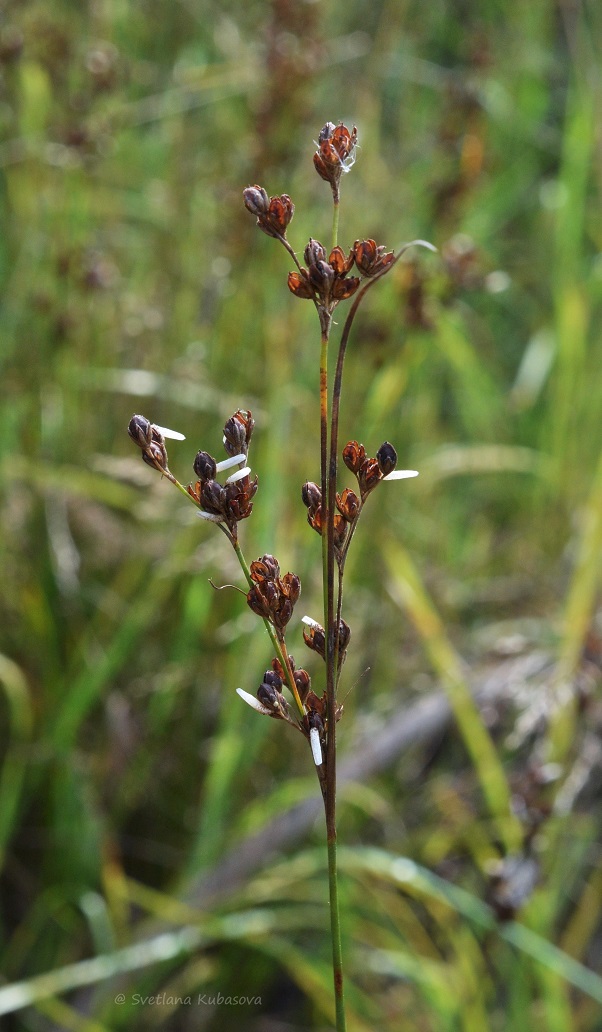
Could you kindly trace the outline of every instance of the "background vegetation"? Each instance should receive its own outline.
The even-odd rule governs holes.
[[[254,692],[270,659],[269,643],[239,594],[208,585],[240,580],[226,542],[134,454],[124,428],[135,410],[188,436],[170,447],[171,468],[186,483],[197,448],[219,453],[223,420],[241,405],[258,419],[252,458],[261,486],[242,540],[249,560],[268,550],[303,578],[303,612],[319,613],[319,540],[306,525],[299,486],[318,472],[317,342],[314,311],[286,291],[287,258],[242,208],[241,189],[254,181],[294,199],[293,246],[330,236],[329,190],[311,168],[312,142],[327,119],[358,124],[361,149],[343,188],[340,243],[371,236],[391,247],[417,236],[433,240],[440,256],[418,255],[371,292],[350,348],[341,438],[358,437],[372,453],[387,438],[421,478],[377,491],[350,554],[346,606],[353,633],[340,744],[343,763],[372,757],[371,766],[341,788],[340,835],[350,1029],[589,1032],[602,1029],[600,798],[600,631],[596,602],[602,545],[601,368],[602,268],[601,5],[583,0],[346,3],[166,0],[4,0],[0,17],[1,514],[1,955],[0,1009],[6,1029],[293,1031],[330,1027],[332,1016],[324,850],[306,748],[283,725],[255,717],[233,694],[237,685]],[[261,997],[261,1006],[169,1003],[198,994]],[[478,752],[471,688],[494,741],[496,762]],[[443,691],[458,718],[449,723]],[[509,792],[516,817],[504,817]]]

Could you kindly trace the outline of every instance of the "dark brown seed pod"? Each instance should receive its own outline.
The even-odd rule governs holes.
[[[357,475],[366,457],[366,452],[364,446],[356,441],[350,441],[344,447],[342,455],[344,463],[350,471]]]
[[[296,296],[303,299],[314,299],[314,292],[308,280],[306,270],[303,270],[304,275],[297,272],[289,272],[287,281],[289,290]]]
[[[320,488],[315,482],[306,482],[302,488],[302,499],[305,506],[312,512],[314,512],[321,507],[322,493]]]
[[[384,478],[395,469],[397,462],[397,454],[395,448],[388,442],[384,442],[376,453],[376,459],[380,470]]]
[[[336,504],[339,511],[348,522],[352,523],[356,518],[360,508],[360,500],[355,492],[346,488],[340,496],[337,492],[336,499]]]
[[[302,621],[307,624],[307,629],[304,629],[303,634],[304,641],[308,648],[318,653],[325,660],[326,644],[325,633],[324,629],[321,625],[307,617]]]
[[[151,424],[147,418],[138,414],[132,417],[128,425],[128,433],[130,437],[140,448],[145,449],[150,445],[152,438]]]
[[[364,276],[369,277],[376,275],[381,272],[393,263],[395,257],[394,252],[386,252],[386,248],[382,245],[377,245],[373,239],[368,239],[354,242],[353,253],[357,267]]]
[[[257,217],[267,214],[269,207],[269,198],[265,189],[257,185],[247,187],[243,192],[243,197],[245,206],[251,213]]]
[[[216,515],[224,515],[226,496],[224,488],[215,480],[210,480],[202,483],[201,492],[201,500],[202,508],[207,512]]]
[[[304,704],[310,690],[311,682],[310,676],[306,670],[301,668],[295,670],[293,676],[295,684],[301,700]]]
[[[349,625],[342,618],[339,622],[339,654],[342,656],[345,652],[349,644],[351,636],[351,631]]]
[[[251,563],[250,568],[251,579],[257,582],[265,580],[273,580],[279,577],[280,573],[280,569],[278,561],[270,554],[265,554],[263,557]]]
[[[304,260],[308,266],[315,264],[319,261],[326,261],[326,251],[322,244],[318,241],[312,238],[311,237],[304,251]]]
[[[216,461],[207,451],[199,451],[196,456],[193,465],[194,471],[201,481],[211,480],[215,478],[216,474]]]
[[[378,484],[382,479],[382,474],[376,458],[366,458],[362,464],[358,474],[358,481],[362,501]]]
[[[224,439],[224,447],[228,455],[232,457],[239,454],[247,454],[250,441],[253,431],[255,423],[250,410],[239,409],[233,415],[225,424],[223,433]]]

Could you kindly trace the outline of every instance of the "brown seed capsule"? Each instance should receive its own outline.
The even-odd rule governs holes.
[[[304,275],[297,272],[289,272],[287,281],[289,290],[296,296],[303,299],[314,299],[314,292],[309,282],[306,270],[303,270]]]
[[[333,300],[339,301],[348,299],[356,292],[360,285],[360,280],[356,277],[349,277],[342,279],[337,279],[333,285],[332,290],[332,296]]]
[[[325,261],[320,260],[309,267],[309,281],[312,286],[320,296],[324,303],[328,303],[331,287],[335,277],[334,269]]]
[[[282,689],[283,685],[283,680],[279,673],[273,669],[267,671],[264,673],[263,682],[278,690]]]
[[[354,263],[354,254],[352,250],[346,258],[344,252],[340,246],[336,246],[331,252],[328,259],[329,263],[332,267],[338,276],[345,276],[350,270]]]
[[[356,519],[360,506],[360,499],[351,489],[345,489],[341,495],[337,493],[336,498],[336,504],[339,511],[346,520],[351,523]]]
[[[152,439],[151,423],[143,415],[134,415],[131,419],[128,426],[128,433],[132,440],[143,450],[149,447]]]
[[[348,532],[348,524],[344,517],[338,513],[336,513],[333,520],[334,526],[334,542],[335,548],[340,550],[344,545]]]
[[[278,707],[278,700],[277,693],[273,687],[266,683],[262,683],[259,687],[256,694],[259,701],[267,708],[276,710]]]
[[[383,477],[386,476],[395,469],[397,462],[397,454],[395,448],[388,442],[384,442],[379,449],[376,455],[376,458]]]
[[[358,474],[358,481],[362,501],[375,488],[382,478],[382,474],[376,458],[366,458],[363,463]]]
[[[298,576],[289,572],[284,575],[284,577],[279,580],[279,584],[281,592],[291,603],[293,606],[297,601],[301,592],[301,582]]]
[[[346,444],[342,454],[344,463],[350,471],[357,475],[366,457],[366,452],[364,446],[355,441],[351,441]]]
[[[309,510],[307,516],[309,525],[319,534],[321,535],[322,531],[322,517],[321,508],[314,510]]]
[[[336,126],[328,121],[319,133],[318,148],[313,157],[314,166],[321,178],[330,183],[334,197],[338,196],[338,188],[341,176],[345,172],[349,171],[354,161],[354,156],[357,139],[357,131],[355,127],[350,131],[342,122]]]
[[[339,622],[339,653],[340,655],[344,654],[349,644],[351,633],[349,625],[342,618]]]
[[[386,248],[382,245],[377,245],[373,239],[368,239],[362,241],[356,240],[353,247],[353,253],[357,267],[365,277],[370,277],[376,275],[381,272],[393,263],[395,256],[393,252],[386,252]]]
[[[256,185],[243,190],[243,197],[245,205],[252,214],[257,216],[257,226],[268,235],[274,237],[285,237],[286,229],[294,214],[294,205],[290,197],[285,194],[270,198],[262,187]]]
[[[215,478],[216,474],[216,463],[214,458],[208,453],[204,451],[199,451],[196,456],[193,465],[194,471],[201,481],[211,480]]]
[[[318,241],[312,238],[310,238],[309,242],[304,251],[304,260],[308,266],[317,262],[326,260],[326,252],[322,244]]]
[[[201,490],[201,502],[203,510],[214,515],[225,515],[224,508],[225,510],[226,494],[224,489],[216,480],[209,480],[202,483]]]
[[[245,206],[253,215],[258,216],[267,214],[269,207],[269,200],[267,192],[261,187],[256,185],[247,187],[243,192],[243,197]]]
[[[224,427],[224,446],[228,455],[232,456],[240,454],[247,454],[250,441],[253,431],[255,423],[250,410],[238,409],[226,423]]]
[[[305,644],[313,651],[317,652],[325,660],[326,645],[325,634],[324,628],[320,625],[316,623],[312,623],[307,629],[303,631],[303,636]]]
[[[265,554],[262,558],[251,563],[250,568],[250,574],[253,581],[258,582],[265,580],[273,580],[279,577],[280,573],[280,569],[279,564],[275,557],[269,554]]]
[[[251,609],[255,614],[264,618],[269,619],[270,615],[270,606],[257,584],[249,590],[246,597],[247,603]]]
[[[305,669],[300,668],[294,670],[293,678],[300,698],[303,703],[306,699],[310,690],[311,683],[311,679],[308,673]]]
[[[292,616],[293,612],[293,605],[289,599],[282,598],[279,604],[275,609],[273,615],[273,623],[277,628],[282,629],[286,627]]]
[[[319,486],[313,482],[306,482],[302,488],[302,498],[304,505],[312,512],[314,512],[321,507],[322,495],[321,490]]]
[[[270,235],[278,234],[283,237],[286,235],[286,230],[292,219],[294,214],[295,207],[289,195],[284,194],[270,199],[268,213],[265,219],[267,224],[265,228],[258,219],[261,228]]]
[[[248,475],[233,482],[226,483],[224,490],[225,494],[224,512],[230,525],[248,517],[252,511],[252,499],[256,493],[258,484],[258,479],[256,475],[252,481]]]

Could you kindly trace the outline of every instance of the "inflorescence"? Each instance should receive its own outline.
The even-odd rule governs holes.
[[[227,458],[218,462],[210,452],[198,450],[193,465],[195,480],[186,487],[178,482],[169,468],[165,438],[183,440],[182,435],[152,423],[143,415],[133,415],[128,428],[129,435],[142,452],[142,459],[187,495],[203,520],[217,524],[234,547],[247,581],[246,601],[252,612],[263,619],[276,653],[254,696],[238,688],[238,695],[258,712],[293,725],[307,737],[324,791],[328,724],[327,693],[315,694],[308,671],[297,666],[286,645],[286,632],[301,592],[300,577],[290,572],[282,574],[276,557],[266,554],[247,566],[239,546],[238,524],[251,515],[259,477],[252,476],[247,456],[255,422],[250,411],[240,408],[224,424],[223,443]],[[356,240],[348,251],[335,244],[329,251],[313,237],[304,248],[302,266],[288,241],[287,232],[296,208],[288,194],[270,197],[264,188],[255,184],[244,189],[244,204],[264,233],[280,242],[297,265],[288,275],[288,289],[297,297],[314,302],[323,334],[327,337],[334,310],[339,304],[363,292],[371,282],[387,273],[401,256],[370,239]],[[363,445],[352,439],[342,449],[343,464],[356,480],[354,485],[334,494],[335,511],[330,514],[322,487],[310,480],[303,485],[301,495],[310,526],[323,538],[328,532],[327,521],[331,521],[334,558],[342,577],[347,552],[367,498],[381,482],[417,476],[415,470],[397,470],[397,451],[385,441],[372,458]],[[358,130],[328,123],[321,130],[313,161],[319,176],[331,185],[334,202],[338,204],[341,177],[354,164]],[[317,621],[305,615],[303,637],[306,647],[327,662],[329,632]],[[331,631],[338,679],[352,633],[341,616],[339,604]],[[298,712],[293,716],[284,692],[288,687]],[[342,706],[334,705],[335,723],[341,716]],[[233,470],[225,479],[220,475]]]

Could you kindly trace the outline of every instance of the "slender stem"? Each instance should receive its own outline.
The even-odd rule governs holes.
[[[328,330],[323,327],[321,339],[320,366],[320,458],[321,480],[321,525],[323,580],[323,596],[324,626],[328,630],[328,539],[327,535],[329,518],[328,501],[328,338]]]
[[[323,318],[322,329],[320,367],[321,482],[322,498],[321,511],[324,609],[324,623],[327,637],[326,660],[327,722],[326,769],[326,783],[324,797],[328,859],[330,912],[335,1003],[337,1032],[346,1032],[343,986],[343,972],[340,919],[338,895],[336,847],[336,704],[334,594],[334,505],[331,499],[332,489],[331,484],[336,484],[336,468],[329,462],[328,445],[329,416],[328,407],[328,377],[327,362],[329,319]]]
[[[332,236],[332,246],[333,250],[337,246],[339,221],[339,196],[338,195],[334,198],[333,211]]]
[[[287,684],[294,698],[301,717],[305,715],[306,710],[300,698],[292,673],[291,666],[284,641],[280,641],[274,628],[267,618],[262,618],[276,654],[286,675]],[[238,542],[230,538],[241,568],[250,587],[254,585],[248,565]]]
[[[343,966],[340,923],[337,868],[337,845],[335,832],[334,837],[328,839],[328,859],[331,926],[333,969],[335,1000],[336,1026],[337,1032],[346,1032],[346,1023],[344,997]]]

